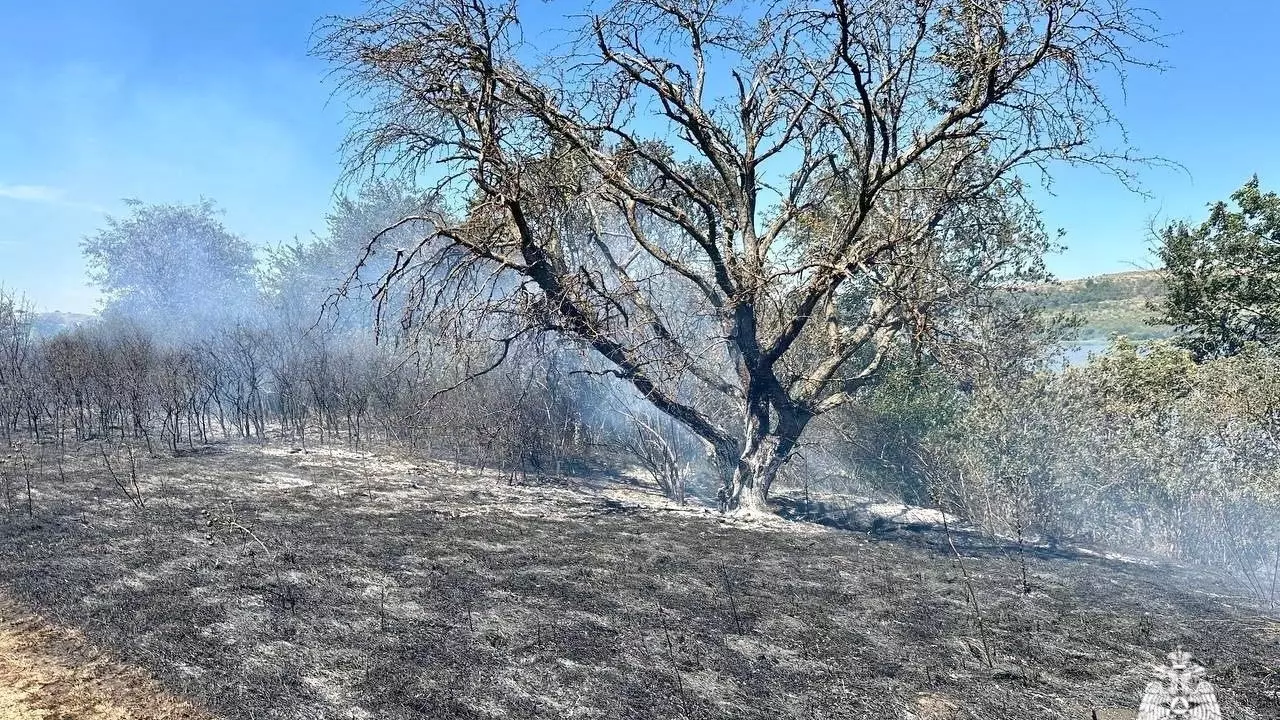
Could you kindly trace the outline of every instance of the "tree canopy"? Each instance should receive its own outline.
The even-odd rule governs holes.
[[[1280,340],[1280,194],[1262,191],[1256,175],[1230,196],[1231,204],[1221,201],[1210,206],[1209,217],[1197,226],[1182,221],[1170,224],[1159,233],[1156,250],[1163,264],[1167,291],[1160,320],[1177,328],[1180,342],[1199,358],[1234,356],[1251,343],[1271,346]]]
[[[814,418],[849,403],[900,343],[959,349],[992,334],[994,295],[1045,276],[1040,259],[1049,243],[1024,195],[1018,173],[1057,160],[1093,164],[1124,173],[1131,151],[1102,149],[1098,133],[1113,120],[1101,91],[1103,74],[1144,64],[1132,53],[1150,39],[1147,15],[1118,0],[883,1],[873,0],[755,3],[615,0],[554,28],[525,33],[516,3],[484,0],[400,0],[375,4],[364,17],[332,19],[317,50],[335,64],[361,110],[347,147],[353,170],[397,167],[411,176],[440,178],[434,189],[456,212],[431,216],[436,231],[403,250],[383,280],[431,287],[413,297],[435,308],[503,321],[507,344],[528,332],[554,332],[593,352],[597,371],[617,377],[706,442],[721,468],[732,506],[749,511],[762,509],[771,483]]]
[[[125,202],[131,214],[125,218],[107,217],[106,226],[81,242],[91,280],[104,291],[106,311],[139,321],[170,336],[244,314],[258,297],[254,277],[255,261],[252,244],[227,230],[214,203],[207,200],[194,204],[147,204],[134,199]]]
[[[354,193],[341,195],[326,219],[326,232],[309,242],[298,240],[268,250],[264,267],[264,288],[272,300],[273,309],[282,321],[305,327],[315,326],[318,320],[326,327],[349,329],[368,328],[373,322],[380,297],[378,281],[396,262],[395,250],[430,232],[433,225],[426,220],[406,223],[382,237],[383,242],[368,248],[369,239],[406,216],[420,216],[434,209],[432,196],[414,190],[405,183],[378,180],[359,187]]]

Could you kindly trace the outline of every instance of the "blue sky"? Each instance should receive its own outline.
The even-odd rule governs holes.
[[[345,107],[330,100],[325,64],[307,55],[313,23],[323,14],[358,10],[357,0],[164,0],[0,0],[0,286],[26,294],[42,309],[91,311],[97,295],[85,282],[78,241],[102,225],[104,212],[119,213],[122,197],[154,202],[188,202],[208,196],[225,208],[227,226],[257,243],[272,244],[320,231],[338,179]],[[1067,252],[1050,260],[1060,276],[1073,277],[1149,265],[1147,229],[1152,220],[1199,217],[1206,203],[1226,196],[1256,171],[1267,187],[1280,188],[1280,152],[1274,128],[1280,108],[1280,45],[1273,37],[1280,20],[1280,4],[1255,0],[1146,0],[1162,14],[1161,30],[1174,34],[1156,55],[1172,66],[1165,74],[1137,73],[1116,106],[1140,149],[1183,164],[1187,172],[1156,168],[1142,174],[1151,200],[1127,192],[1117,181],[1090,170],[1056,169],[1055,195],[1040,198],[1047,225],[1066,230]]]

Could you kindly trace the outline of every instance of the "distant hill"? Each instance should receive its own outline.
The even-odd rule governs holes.
[[[65,330],[69,330],[94,318],[89,314],[54,311],[48,312],[36,313],[33,322],[34,333],[39,337],[49,337]]]
[[[1172,327],[1153,324],[1152,317],[1155,313],[1148,305],[1160,302],[1165,292],[1158,271],[1143,270],[1100,275],[1079,279],[1065,280],[1047,289],[1043,300],[1048,308],[1077,314],[1084,320],[1080,338],[1084,343],[1102,342],[1113,334],[1123,334],[1134,340],[1162,339],[1172,336]]]

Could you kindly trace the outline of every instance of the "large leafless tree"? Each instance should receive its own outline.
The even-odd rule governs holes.
[[[335,64],[359,120],[347,146],[353,168],[406,170],[455,203],[453,217],[431,217],[437,234],[397,248],[385,282],[408,281],[421,308],[445,305],[509,332],[495,337],[507,345],[523,331],[554,331],[594,351],[598,371],[615,375],[706,442],[721,469],[734,509],[762,510],[770,485],[814,418],[851,401],[902,338],[962,337],[980,322],[990,290],[1037,272],[1046,237],[1021,198],[1021,177],[1056,160],[1097,164],[1123,173],[1129,158],[1102,89],[1142,62],[1133,54],[1151,41],[1148,16],[1118,0],[831,0],[737,3],[714,0],[619,0],[566,12],[562,5],[481,0],[379,0],[361,17],[332,19],[317,49]],[[1121,138],[1116,149],[1099,140]]]

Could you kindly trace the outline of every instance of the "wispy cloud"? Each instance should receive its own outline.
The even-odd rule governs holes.
[[[40,185],[0,184],[0,197],[12,200],[48,203],[62,203],[64,194],[61,189]]]
[[[71,207],[105,213],[107,209],[97,204],[78,201],[66,197],[66,193],[60,188],[41,185],[13,184],[0,183],[0,198],[15,201],[57,205],[67,207]]]

